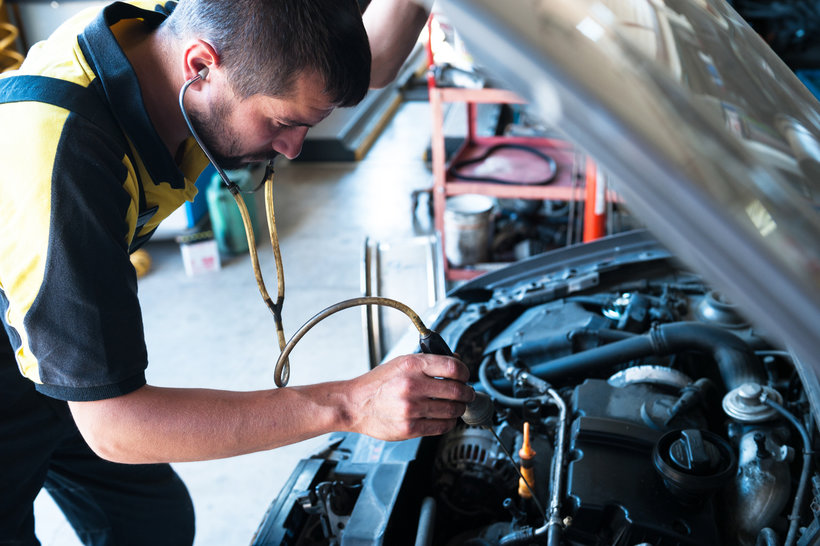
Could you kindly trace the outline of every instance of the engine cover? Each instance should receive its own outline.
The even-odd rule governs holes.
[[[572,520],[566,531],[567,538],[586,544],[662,544],[699,545],[720,543],[712,501],[707,498],[696,504],[682,502],[670,491],[653,465],[653,449],[667,430],[651,427],[643,415],[646,405],[673,396],[661,393],[655,385],[639,384],[613,387],[604,380],[588,380],[575,388],[573,396],[573,419],[570,435],[570,460],[568,464],[566,486]],[[698,419],[694,417],[686,426],[699,427]]]

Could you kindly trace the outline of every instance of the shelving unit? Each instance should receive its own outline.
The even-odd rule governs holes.
[[[583,176],[585,165],[572,145],[562,140],[538,137],[482,136],[477,134],[476,121],[477,105],[481,103],[504,104],[522,104],[526,101],[509,91],[500,89],[470,89],[437,87],[431,77],[428,82],[429,96],[432,115],[432,138],[431,153],[433,176],[433,199],[434,223],[437,231],[441,236],[444,249],[444,214],[447,197],[463,194],[479,194],[500,198],[521,199],[558,200],[568,201],[584,199],[585,187]],[[521,145],[552,157],[555,161],[556,171],[553,179],[547,184],[535,184],[543,173],[546,163],[536,156],[515,149],[498,151],[493,156],[493,160],[506,170],[505,176],[512,180],[520,180],[520,183],[473,182],[461,180],[448,173],[448,165],[455,165],[484,155],[488,149],[499,144]],[[467,135],[463,144],[450,161],[446,160],[444,133],[444,103],[464,103],[467,109]],[[444,256],[444,264],[446,280],[468,280],[482,273],[480,266],[466,268],[452,267]],[[470,167],[481,170],[481,162]],[[471,174],[465,169],[464,174]]]
[[[534,136],[484,136],[477,133],[477,104],[526,104],[525,100],[512,91],[495,88],[483,88],[439,87],[435,79],[432,24],[435,16],[428,18],[426,51],[428,68],[427,82],[432,118],[431,156],[433,176],[432,197],[435,229],[439,236],[445,280],[450,281],[469,280],[483,273],[491,264],[479,264],[467,267],[453,267],[447,259],[444,220],[447,197],[465,194],[476,194],[505,199],[522,199],[568,201],[584,201],[583,242],[589,242],[606,234],[606,203],[618,201],[617,195],[608,189],[594,161],[565,140]],[[462,145],[451,159],[447,161],[444,130],[444,107],[445,103],[463,103],[467,110],[467,135]],[[458,173],[473,178],[502,178],[495,176],[482,176],[479,172],[503,172],[505,183],[463,180],[449,172],[451,166],[464,165],[465,161],[469,165]],[[524,152],[506,147],[492,154],[493,165],[487,165],[489,159],[482,161],[470,161],[487,155],[489,149],[504,144],[525,147],[531,151]],[[554,176],[545,183],[543,177],[545,161],[539,154],[554,159]]]

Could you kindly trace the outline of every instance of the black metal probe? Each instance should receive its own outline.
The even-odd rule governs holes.
[[[468,425],[473,426],[491,428],[494,411],[492,400],[487,394],[480,392],[475,392],[475,397],[473,401],[467,404],[467,408],[462,416],[462,420]],[[419,344],[422,352],[428,354],[434,354],[453,357],[455,356],[441,336],[436,332],[428,329],[425,335],[420,335]]]

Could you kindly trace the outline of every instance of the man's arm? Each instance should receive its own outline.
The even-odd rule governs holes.
[[[198,389],[177,389],[145,386],[125,396],[92,402],[68,402],[77,426],[92,449],[103,458],[121,463],[151,463],[215,459],[270,449],[334,431],[352,431],[387,440],[400,440],[419,436],[441,434],[452,428],[475,393],[465,383],[469,375],[465,366],[457,360],[443,356],[419,354],[396,358],[352,380],[261,391],[241,392]]]
[[[369,38],[372,57],[370,88],[381,88],[393,81],[402,65],[412,50],[427,20],[429,11],[419,0],[373,0],[363,13],[363,21]]]

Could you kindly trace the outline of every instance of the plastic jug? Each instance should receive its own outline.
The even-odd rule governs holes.
[[[206,190],[207,202],[213,231],[220,252],[229,255],[244,253],[249,249],[241,214],[233,196],[218,173],[214,173]],[[229,179],[238,185],[243,192],[242,196],[248,209],[255,235],[256,233],[256,221],[255,217],[256,203],[254,193],[244,193],[252,188],[251,175],[248,169],[226,170],[225,172]]]

